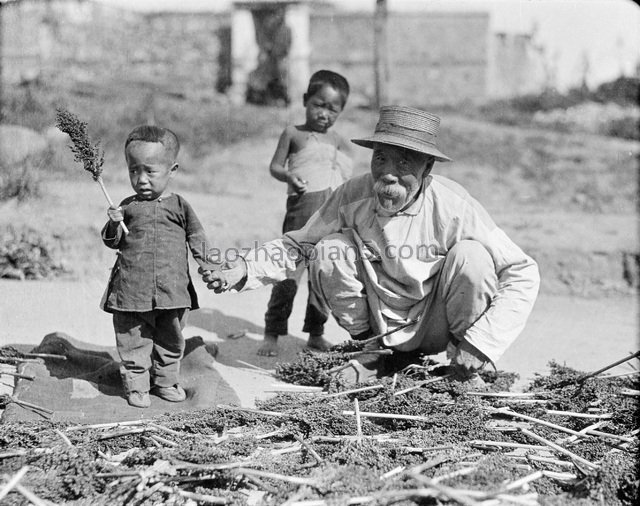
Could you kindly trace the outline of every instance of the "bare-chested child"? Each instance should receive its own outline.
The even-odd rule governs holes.
[[[343,76],[328,70],[319,70],[311,76],[307,91],[303,96],[303,104],[306,109],[306,119],[304,124],[287,126],[281,135],[270,165],[270,173],[274,178],[287,183],[288,195],[282,233],[302,228],[308,220],[325,201],[334,189],[350,177],[352,169],[349,143],[331,128],[345,106],[349,93],[349,84]],[[288,279],[274,285],[265,316],[264,344],[258,350],[258,355],[277,356],[277,341],[279,336],[288,334],[287,322],[292,310],[299,280]],[[328,307],[309,291],[303,330],[309,334],[307,345],[311,349],[324,350],[330,346],[324,338],[324,325],[329,315]]]

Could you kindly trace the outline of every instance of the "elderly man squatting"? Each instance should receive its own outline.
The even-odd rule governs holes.
[[[390,106],[381,108],[380,117],[373,136],[351,142],[372,149],[371,172],[348,181],[338,188],[303,228],[266,243],[221,270],[203,272],[203,279],[214,291],[249,290],[294,277],[297,270],[308,266],[314,295],[325,300],[337,322],[356,340],[390,332],[373,344],[403,352],[436,354],[446,350],[455,371],[460,378],[468,378],[489,362],[495,363],[523,330],[538,293],[539,277],[537,265],[493,221],[483,207],[458,184],[443,176],[430,174],[435,162],[451,161],[437,147],[436,141],[440,120],[437,116],[409,107]],[[363,361],[364,366],[375,371],[375,363]]]

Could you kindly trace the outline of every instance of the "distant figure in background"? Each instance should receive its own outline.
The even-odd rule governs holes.
[[[145,408],[150,406],[149,391],[167,401],[180,402],[186,400],[186,393],[179,383],[179,367],[184,351],[185,343],[182,333],[189,310],[198,308],[197,296],[189,274],[187,246],[200,267],[204,267],[207,248],[206,235],[194,211],[183,197],[166,191],[178,168],[176,161],[180,143],[173,131],[155,126],[138,126],[128,136],[125,143],[125,154],[131,185],[136,194],[123,200],[118,208],[108,208],[109,221],[102,230],[102,239],[106,246],[119,251],[101,306],[107,312],[112,313],[118,351],[121,361],[120,370],[129,405]],[[119,224],[124,221],[130,231],[126,236]]]
[[[280,6],[271,6],[252,11],[256,40],[259,50],[257,67],[249,75],[247,93],[247,102],[262,105],[288,105],[290,101],[288,90],[288,57],[292,41],[291,31],[285,20],[285,8]]]
[[[333,130],[329,131],[345,106],[349,93],[349,84],[342,75],[327,70],[320,70],[311,76],[307,91],[303,96],[303,104],[307,110],[305,124],[286,127],[281,135],[270,165],[270,174],[278,180],[288,184],[288,196],[282,233],[300,229],[328,198],[332,191],[351,176],[352,168],[349,143]],[[287,321],[291,313],[299,279],[302,271],[293,279],[288,279],[274,284],[265,317],[264,343],[258,350],[258,355],[277,356],[277,337],[288,333]],[[308,347],[323,350],[329,346],[323,337],[324,325],[328,318],[329,311],[326,305],[310,288],[303,331],[309,333]]]

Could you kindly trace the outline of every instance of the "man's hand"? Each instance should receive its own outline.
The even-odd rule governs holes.
[[[107,211],[108,216],[110,221],[115,222],[121,222],[125,219],[124,218],[121,206],[116,208],[114,207],[109,207]]]
[[[482,352],[466,341],[464,339],[458,346],[452,359],[451,360],[451,365],[455,375],[458,379],[465,380],[469,379],[489,362],[489,360]]]
[[[215,266],[211,271],[200,266],[199,272],[202,276],[203,281],[206,283],[208,288],[214,290],[215,293],[222,293],[231,290],[239,291],[245,283],[247,274],[246,262],[240,257],[239,259],[225,262],[219,266]]]

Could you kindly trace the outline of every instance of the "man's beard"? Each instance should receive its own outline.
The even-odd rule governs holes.
[[[399,184],[388,184],[381,181],[376,181],[374,184],[374,192],[376,193],[379,206],[385,211],[393,213],[399,211],[406,204],[407,200],[408,192],[406,188]]]

